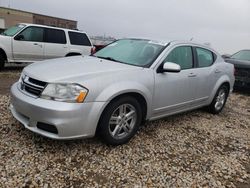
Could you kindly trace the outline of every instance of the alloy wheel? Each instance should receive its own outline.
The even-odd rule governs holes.
[[[216,110],[219,110],[223,107],[226,100],[226,91],[223,89],[221,89],[218,94],[216,98],[215,107]]]
[[[116,139],[121,139],[127,137],[132,131],[136,123],[137,119],[137,113],[135,107],[130,104],[122,104],[116,108],[113,112],[110,118],[109,123],[109,131],[112,137]]]

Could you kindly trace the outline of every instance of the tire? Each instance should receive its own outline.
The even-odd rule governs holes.
[[[110,145],[119,145],[127,143],[136,133],[142,120],[142,112],[141,107],[139,103],[135,98],[131,97],[127,96],[129,97],[123,97],[113,101],[107,106],[103,113],[99,122],[98,128],[98,132],[104,142]]]
[[[217,114],[221,112],[223,109],[226,103],[228,97],[229,91],[229,89],[225,84],[223,85],[218,89],[214,98],[212,102],[208,107],[209,112],[213,114]]]
[[[0,71],[4,69],[5,63],[5,59],[1,53],[0,55]]]

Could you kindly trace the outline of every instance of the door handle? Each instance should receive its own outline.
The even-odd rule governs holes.
[[[196,77],[197,75],[193,73],[191,73],[187,76],[190,77]]]
[[[33,43],[33,45],[38,46],[42,48],[42,45],[37,43]]]
[[[221,72],[218,68],[217,70],[216,68],[215,73],[221,73]]]

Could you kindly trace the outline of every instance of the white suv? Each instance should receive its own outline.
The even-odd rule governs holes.
[[[78,55],[89,55],[93,49],[93,46],[86,33],[80,31],[46,26],[42,25],[30,24],[23,23],[25,24],[18,24],[12,27],[1,33],[0,38],[0,70],[4,67],[5,63],[14,63],[31,62],[54,58],[69,56]]]

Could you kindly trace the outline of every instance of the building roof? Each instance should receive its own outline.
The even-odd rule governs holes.
[[[37,13],[26,11],[21,10],[17,9],[9,8],[0,6],[0,9],[4,9],[12,11],[17,11],[25,13],[33,14],[34,15],[43,16],[53,18],[67,20],[65,21],[69,21],[78,22],[76,20],[72,20],[58,17],[51,16]]]

